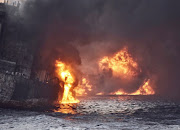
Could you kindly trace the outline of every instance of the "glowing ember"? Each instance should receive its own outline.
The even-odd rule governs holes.
[[[56,61],[56,71],[57,75],[61,82],[64,82],[61,84],[60,82],[60,85],[63,89],[64,90],[63,95],[61,100],[59,97],[59,103],[65,104],[68,103],[77,103],[80,101],[74,97],[73,92],[73,86],[74,88],[73,84],[75,83],[75,80],[73,76],[71,71],[71,67],[60,61]]]
[[[77,87],[76,87],[75,91],[78,97],[79,96],[84,96],[88,94],[87,92],[88,92],[92,91],[92,87],[89,82],[86,78],[82,78],[82,80],[81,84]]]
[[[104,58],[100,60],[99,65],[100,69],[103,70],[107,70],[111,69],[113,72],[113,76],[126,78],[130,78],[137,75],[138,70],[139,71],[137,63],[134,61],[132,57],[128,52],[127,48],[126,47],[121,50],[122,51],[117,52],[114,56],[110,57],[104,57]]]
[[[149,80],[145,82],[144,83],[137,91],[136,91],[132,93],[127,93],[125,92],[121,89],[114,93],[111,93],[111,95],[154,95],[155,93],[155,92],[149,84],[150,80]]]

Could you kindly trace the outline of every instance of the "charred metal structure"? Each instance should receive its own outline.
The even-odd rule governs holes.
[[[20,18],[18,8],[14,6],[6,5],[4,3],[0,3],[0,103],[1,101],[0,107],[8,106],[13,106],[16,104],[29,101],[34,102],[44,101],[47,103],[55,101],[58,97],[59,91],[59,80],[56,78],[48,76],[47,70],[38,70],[35,75],[32,76],[34,61],[35,52],[28,45],[28,41],[24,40],[22,35],[23,33],[22,18]]]

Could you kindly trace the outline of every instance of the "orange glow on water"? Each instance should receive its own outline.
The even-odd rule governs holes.
[[[56,112],[60,112],[66,114],[76,114],[76,110],[75,110],[77,106],[74,104],[60,104],[59,109],[53,111]]]

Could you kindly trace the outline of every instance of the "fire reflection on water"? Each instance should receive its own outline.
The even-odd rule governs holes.
[[[74,85],[76,81],[75,81],[76,79],[73,74],[73,70],[70,65],[68,65],[65,63],[59,60],[57,60],[55,65],[56,67],[56,73],[61,82],[60,82],[59,86],[64,89],[63,90],[62,94],[60,91],[59,95],[57,103],[58,103],[58,109],[53,111],[56,112],[60,112],[66,114],[76,114],[75,108],[76,110],[76,105],[79,101],[75,96],[74,89],[76,86]]]
[[[77,104],[60,104],[58,108],[59,109],[55,109],[54,112],[59,112],[65,114],[77,114],[76,108],[77,110]]]

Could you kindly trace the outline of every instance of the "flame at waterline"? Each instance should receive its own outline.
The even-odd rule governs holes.
[[[150,80],[146,81],[145,81],[143,85],[136,91],[132,93],[127,93],[125,92],[121,89],[113,93],[110,94],[113,95],[154,95],[155,93],[155,92],[150,85]]]
[[[79,101],[79,100],[75,98],[73,94],[73,90],[72,90],[74,86],[72,85],[75,83],[75,79],[72,74],[71,69],[71,67],[60,61],[56,60],[56,73],[61,82],[63,82],[63,86],[60,82],[60,86],[63,87],[64,91],[63,94],[62,99],[59,98],[58,102],[63,104],[70,103],[78,103]]]
[[[111,70],[113,75],[113,77],[119,78],[130,81],[138,76],[139,73],[141,73],[141,69],[139,67],[137,63],[133,58],[128,52],[128,51],[127,47],[124,47],[124,48],[115,54],[111,57],[106,56],[102,58],[99,62],[99,67],[102,72],[105,70]],[[132,93],[126,93],[123,89],[119,89],[119,90],[113,93],[110,93],[110,95],[152,95],[156,93],[150,85],[150,79],[144,81],[144,84],[136,91]],[[97,93],[96,95],[103,95],[102,91],[101,93]]]

